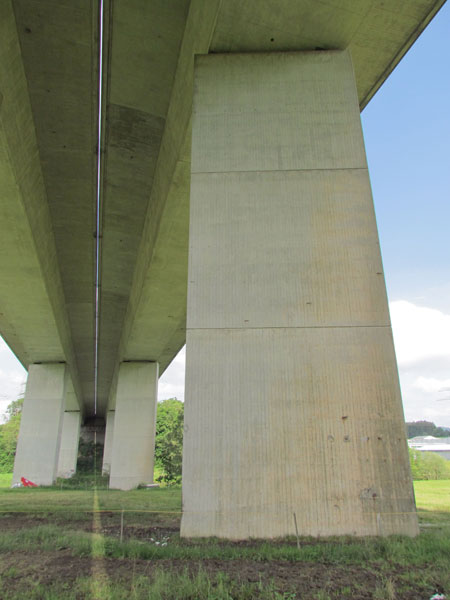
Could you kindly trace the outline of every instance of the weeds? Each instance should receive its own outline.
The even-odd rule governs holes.
[[[110,580],[104,577],[100,578],[93,584],[92,578],[78,578],[73,586],[56,582],[48,586],[37,583],[28,583],[27,587],[22,587],[13,591],[6,588],[0,579],[0,591],[2,600],[23,600],[25,592],[28,600],[77,600],[81,598],[97,600],[213,600],[295,600],[297,595],[293,592],[286,593],[277,591],[272,583],[266,586],[256,583],[240,582],[231,580],[228,576],[220,572],[214,577],[210,577],[201,567],[193,576],[186,570],[178,574],[168,571],[156,570],[152,578],[144,576],[138,576],[133,579],[131,587],[123,582]],[[326,598],[321,595],[316,598]]]
[[[374,592],[374,596],[373,596],[375,600],[395,600],[396,597],[394,581],[390,578],[383,578],[382,583],[378,584]]]

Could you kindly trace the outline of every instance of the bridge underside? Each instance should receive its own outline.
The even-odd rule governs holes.
[[[322,94],[305,99],[303,89],[320,90],[319,65],[307,75],[276,76],[272,83],[282,125],[297,115],[290,127],[273,129],[252,114],[275,115],[274,106],[251,100],[250,105],[227,103],[214,91],[202,94],[203,79],[197,79],[194,95],[194,73],[204,64],[226,65],[229,54],[243,64],[266,65],[284,57],[317,57],[320,65],[336,50],[351,58],[351,103],[362,110],[444,1],[398,0],[389,3],[345,0],[282,0],[275,5],[269,0],[104,0],[102,136],[98,146],[99,27],[97,2],[13,0],[0,7],[0,144],[1,238],[0,332],[25,367],[51,375],[32,378],[47,390],[61,390],[61,414],[79,411],[79,418],[56,418],[51,453],[64,447],[67,459],[80,417],[99,416],[110,422],[108,445],[125,426],[120,420],[120,402],[129,402],[129,372],[143,373],[133,394],[136,406],[146,394],[155,401],[154,376],[162,373],[185,342],[187,313],[189,317],[187,411],[194,422],[211,398],[210,413],[242,396],[247,384],[227,360],[229,351],[236,361],[247,344],[234,338],[234,329],[251,329],[248,340],[260,329],[337,328],[390,329],[379,258],[368,258],[358,246],[365,217],[353,194],[367,197],[367,184],[358,179],[366,168],[362,139],[357,136],[337,151],[345,156],[349,147],[357,158],[339,166],[322,163],[347,130],[340,130],[336,120],[350,97],[348,90],[328,108],[321,108]],[[365,338],[361,330],[358,344],[388,363],[362,403],[393,401],[396,437],[402,420],[391,342]],[[277,386],[284,358],[273,362],[265,341],[254,338],[263,355],[253,354],[252,370],[274,363],[255,387]],[[362,220],[350,225],[329,220],[333,194],[324,197],[323,190],[339,189]],[[311,341],[300,350],[294,343],[292,351],[306,370],[310,353],[333,363],[324,348],[335,347],[334,357],[347,354],[340,341]],[[340,394],[333,396],[339,418],[348,417],[344,398],[358,396],[368,383],[350,370]],[[224,87],[220,66],[208,85],[244,99],[252,95],[241,79],[250,80],[248,66]],[[308,380],[294,371],[284,375],[303,394],[321,378],[313,360]],[[304,242],[314,231],[319,249],[293,243],[283,256],[276,238],[288,239],[293,226]],[[343,180],[325,174],[317,189],[303,171],[351,170]],[[211,451],[231,442],[208,421]],[[212,343],[216,329],[234,341],[224,355]],[[187,473],[196,462],[196,444],[187,432]],[[127,461],[114,473],[114,443],[107,464],[118,486]],[[291,417],[287,411],[278,436],[288,435],[287,447],[298,433],[285,428]],[[97,229],[97,164],[100,155],[100,225]],[[270,428],[272,419],[267,401],[259,428]],[[228,501],[234,506],[254,506],[245,494]],[[341,80],[337,66],[329,95],[337,94]],[[232,463],[224,463],[216,476],[224,483]],[[297,215],[294,198],[304,198],[306,214]],[[143,433],[137,436],[145,449],[155,434]],[[149,478],[147,461],[132,479]],[[262,238],[253,238],[241,222],[251,229],[260,225]],[[146,413],[144,430],[154,427],[153,411]],[[359,119],[353,114],[344,122],[356,131]],[[226,380],[240,390],[222,396]],[[314,274],[328,292],[323,294],[311,283]],[[294,398],[281,393],[278,403],[296,404]],[[203,102],[200,112],[192,112],[193,96]],[[271,191],[270,200],[262,201],[258,186]],[[99,294],[98,340],[96,336],[96,286]],[[96,249],[99,240],[101,262],[97,281]],[[380,453],[372,452],[368,462],[379,465]],[[348,225],[356,237],[339,236]],[[242,532],[228,532],[218,527],[219,534],[240,536]],[[242,264],[230,260],[241,249]],[[191,236],[189,232],[190,193],[192,197]],[[346,264],[343,273],[330,259]],[[44,476],[52,478],[59,467],[55,466]],[[379,422],[392,420],[382,410]],[[285,221],[276,221],[283,205]],[[337,309],[330,312],[331,291]],[[242,198],[233,209],[229,198]],[[323,439],[317,432],[314,443],[321,446]],[[234,114],[248,111],[243,122]],[[188,478],[195,489],[198,474]],[[29,398],[42,397],[30,388]],[[219,510],[212,499],[208,510]],[[27,411],[32,420],[40,412]],[[246,172],[238,179],[229,173]],[[306,131],[301,148],[296,143]]]

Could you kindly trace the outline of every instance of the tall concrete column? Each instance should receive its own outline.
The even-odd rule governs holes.
[[[29,368],[18,442],[14,466],[13,483],[19,482],[22,476],[40,485],[51,485],[56,479],[64,411],[65,397],[69,376],[65,364],[32,364]]]
[[[76,472],[80,434],[81,412],[79,411],[68,411],[64,412],[60,447],[57,474],[58,477],[69,478],[75,474]]]
[[[153,483],[154,449],[155,439],[158,373],[158,363],[134,362],[125,362],[120,365],[117,385],[112,452],[111,457],[110,488],[126,490],[134,488],[141,483]]]
[[[105,437],[103,457],[102,470],[102,475],[109,475],[111,468],[111,462],[113,442],[114,424],[115,411],[108,411],[106,417]]]
[[[418,533],[400,393],[386,294],[351,58],[346,51],[199,56],[196,61],[193,124],[188,305],[182,536],[270,537],[295,534],[294,513],[300,535],[377,535]]]

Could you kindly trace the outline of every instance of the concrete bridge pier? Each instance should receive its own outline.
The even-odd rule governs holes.
[[[111,459],[113,443],[114,423],[115,411],[111,410],[107,412],[106,417],[105,436],[103,457],[102,466],[102,475],[109,475],[111,468]]]
[[[40,485],[50,485],[56,480],[67,389],[70,389],[70,378],[66,365],[58,362],[48,364],[32,364],[29,368],[20,429],[14,467],[13,484],[20,482],[20,478],[24,477]]]
[[[269,538],[295,534],[294,513],[301,536],[417,534],[418,529],[405,434],[401,399],[377,232],[351,58],[347,51],[207,55],[196,57],[191,174],[185,425],[183,473],[182,537]]]
[[[158,378],[158,362],[124,362],[120,365],[117,385],[115,406],[114,427],[112,442],[110,476],[110,488],[126,490],[134,488],[141,483],[153,483],[155,431],[156,427],[157,390]]]
[[[73,410],[64,412],[58,463],[57,476],[64,478],[71,478],[76,472],[80,434],[81,416],[80,410]]]

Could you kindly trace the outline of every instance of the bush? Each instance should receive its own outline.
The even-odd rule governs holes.
[[[23,404],[23,398],[10,403],[6,410],[6,422],[0,425],[0,473],[12,473],[14,466],[14,462],[18,436],[20,427],[21,415]]]
[[[409,452],[411,468],[413,480],[435,480],[450,479],[450,461],[445,460],[444,458],[432,452],[424,452],[409,448]]]
[[[79,443],[77,465],[77,474],[96,473],[101,472],[103,456],[103,445],[92,442],[87,442],[80,438]]]

